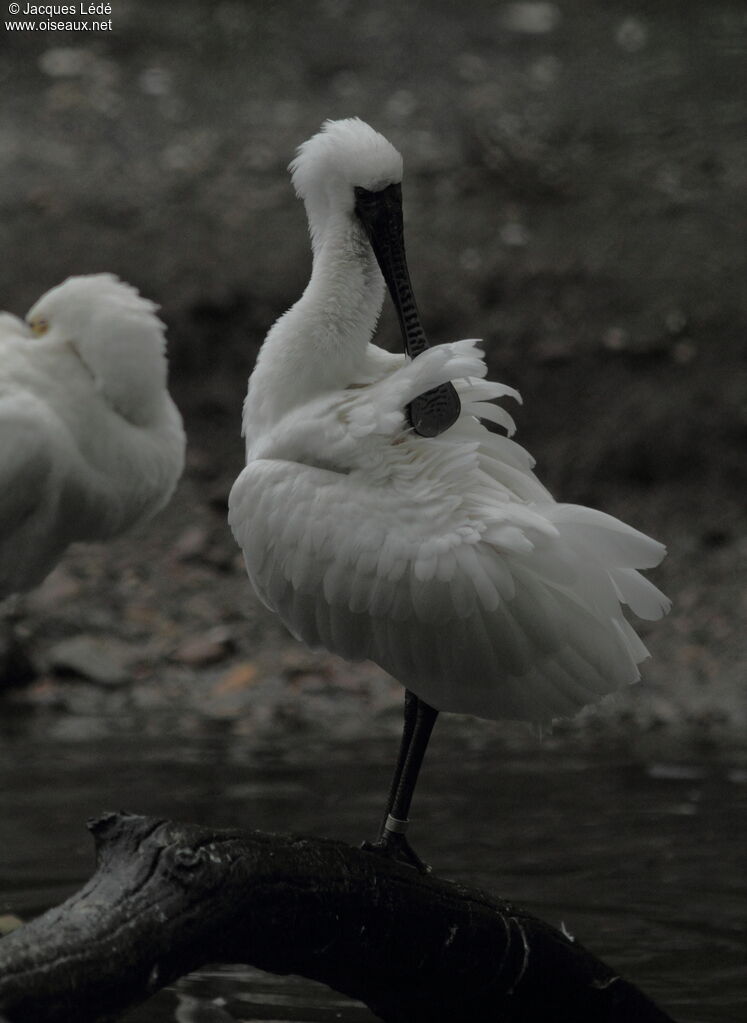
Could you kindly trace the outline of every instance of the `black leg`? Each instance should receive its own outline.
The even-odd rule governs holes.
[[[409,752],[416,721],[419,700],[411,691],[405,690],[403,729],[385,812],[380,829],[380,835],[382,834],[386,824],[387,818],[392,812],[399,788],[404,768]]]
[[[412,849],[405,835],[410,807],[423,759],[439,712],[406,689],[403,733],[384,819],[377,842],[364,847],[395,857],[425,873],[429,869]]]

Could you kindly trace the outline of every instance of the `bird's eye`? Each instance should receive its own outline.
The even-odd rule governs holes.
[[[47,320],[41,317],[37,317],[30,321],[29,325],[35,336],[42,336],[49,330],[49,324]]]

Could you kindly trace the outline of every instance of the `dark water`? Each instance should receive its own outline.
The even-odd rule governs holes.
[[[498,892],[570,932],[666,1008],[679,1023],[743,1023],[747,1001],[747,882],[745,866],[747,783],[744,750],[661,746],[633,754],[621,743],[579,744],[578,740],[508,741],[493,730],[448,718],[437,728],[417,797],[413,842],[438,873]],[[84,820],[109,807],[211,824],[328,835],[356,843],[373,833],[387,785],[394,738],[335,745],[321,736],[265,736],[261,743],[241,737],[192,740],[120,738],[97,742],[37,742],[21,736],[4,737],[0,750],[0,911],[30,917],[68,896],[91,873],[92,851]],[[130,1023],[230,1020],[360,1021],[373,1019],[365,1009],[320,986],[295,978],[274,977],[243,967],[215,967],[185,979],[126,1016]]]

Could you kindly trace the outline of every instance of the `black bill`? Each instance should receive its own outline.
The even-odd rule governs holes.
[[[407,266],[404,246],[401,185],[393,184],[379,191],[372,191],[359,187],[355,187],[355,210],[364,226],[397,312],[406,353],[412,359],[430,347],[421,324]],[[459,398],[453,384],[447,382],[422,394],[412,401],[407,409],[408,418],[414,430],[421,436],[434,437],[449,428],[459,416],[461,407]]]

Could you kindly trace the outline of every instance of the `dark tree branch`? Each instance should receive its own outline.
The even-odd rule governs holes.
[[[0,940],[0,1014],[11,1023],[45,1023],[110,1019],[186,973],[210,962],[244,962],[271,972],[301,974],[363,1001],[388,1023],[435,1023],[467,1019],[472,1023],[545,1023],[673,1023],[649,999],[567,936],[511,904],[484,893],[421,874],[376,855],[331,841],[204,828],[126,814],[108,814],[89,824],[96,843],[97,869],[90,881],[67,901]]]

